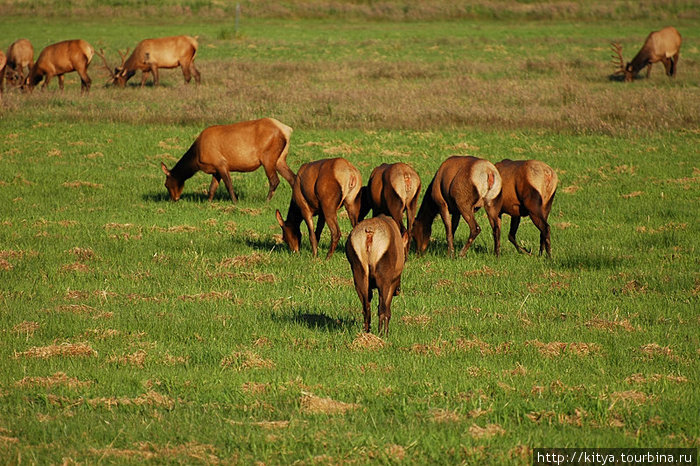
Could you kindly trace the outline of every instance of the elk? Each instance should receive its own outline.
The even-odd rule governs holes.
[[[47,87],[52,77],[57,76],[59,81],[59,86],[62,91],[64,87],[64,74],[75,71],[79,74],[81,81],[81,93],[88,93],[91,85],[91,80],[87,73],[87,69],[94,55],[94,49],[90,44],[81,39],[64,41],[49,45],[43,49],[25,81],[24,86],[31,91],[41,80],[45,79],[42,89]]]
[[[665,68],[667,76],[672,77],[676,75],[679,55],[682,39],[678,31],[673,27],[668,26],[658,31],[651,32],[647,37],[641,49],[633,59],[632,61],[625,64],[622,56],[622,46],[618,43],[612,43],[613,57],[613,64],[618,67],[613,75],[618,75],[623,74],[625,83],[633,81],[639,71],[647,66],[647,78],[649,78],[651,70],[652,64],[661,61]]]
[[[237,202],[229,172],[251,172],[263,166],[269,182],[268,202],[271,198],[279,184],[278,172],[292,185],[294,181],[294,174],[287,164],[286,159],[289,150],[292,128],[270,117],[256,120],[240,122],[236,124],[211,126],[203,130],[191,146],[171,170],[161,161],[161,168],[166,177],[165,185],[172,201],[179,201],[186,181],[199,171],[212,175],[208,198],[211,202],[222,178],[233,202]]]
[[[153,39],[145,39],[139,42],[129,57],[125,59],[129,49],[123,54],[119,52],[122,63],[112,71],[104,56],[104,51],[100,54],[111,77],[111,83],[123,88],[129,79],[139,70],[142,72],[141,87],[144,87],[148,74],[152,73],[154,86],[159,85],[159,68],[169,69],[181,67],[186,84],[194,76],[196,84],[200,84],[200,73],[195,66],[194,61],[198,46],[196,38],[185,35]]]
[[[409,242],[409,234],[406,230],[401,235],[397,223],[391,218],[383,214],[376,217],[362,221],[355,226],[351,232],[346,243],[346,255],[351,267],[355,289],[361,301],[364,318],[364,332],[370,332],[371,313],[370,304],[374,288],[379,291],[378,320],[378,333],[387,335],[391,316],[391,301],[400,288],[401,275],[405,264],[405,251]]]
[[[280,211],[276,209],[276,218],[282,230],[283,240],[294,253],[300,250],[301,234],[300,226],[303,219],[307,225],[313,256],[317,258],[318,243],[323,227],[327,223],[331,233],[331,244],[326,259],[330,258],[337,247],[341,234],[337,218],[337,210],[344,205],[353,227],[357,224],[361,205],[360,191],[362,183],[361,174],[350,162],[342,158],[332,158],[305,163],[300,167],[293,184],[291,198],[286,221],[282,217]],[[312,218],[318,214],[317,226],[314,232]]]
[[[531,253],[519,245],[516,240],[516,234],[522,217],[529,216],[540,232],[540,256],[545,249],[548,257],[551,255],[550,227],[547,221],[553,202],[557,187],[558,179],[557,175],[553,169],[543,162],[535,160],[526,160],[514,161],[505,159],[495,164],[501,176],[502,184],[501,206],[499,215],[505,213],[511,216],[511,220],[508,238],[519,253]]]
[[[374,216],[385,214],[394,219],[398,226],[401,233],[412,230],[421,188],[421,181],[417,172],[410,165],[403,163],[388,164],[384,163],[374,169],[371,174],[366,187],[362,188],[362,210],[359,218],[363,219],[370,208]],[[403,220],[404,210],[406,214],[406,227],[404,227]],[[408,253],[409,243],[407,243],[405,253]]]
[[[31,43],[28,39],[18,39],[9,46],[7,54],[7,64],[4,73],[0,73],[0,89],[2,89],[3,83],[6,80],[14,85],[21,83],[25,80],[24,68],[27,67],[27,73],[29,73],[33,65],[34,49]]]
[[[470,156],[452,156],[442,163],[428,187],[417,215],[412,232],[419,253],[423,253],[427,248],[430,238],[434,218],[439,213],[445,226],[449,256],[454,257],[453,238],[461,217],[469,224],[470,235],[459,255],[463,257],[481,230],[473,215],[480,207],[484,207],[493,232],[494,252],[497,257],[500,253],[500,223],[499,213],[502,181],[498,171],[492,163],[486,160]]]

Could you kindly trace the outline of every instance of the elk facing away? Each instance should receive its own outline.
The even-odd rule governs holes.
[[[7,54],[7,61],[6,68],[0,74],[0,90],[2,90],[4,81],[14,85],[21,84],[25,79],[24,69],[27,68],[27,74],[29,73],[33,65],[34,50],[30,41],[26,39],[18,39],[9,46]]]
[[[360,192],[362,181],[360,171],[344,158],[334,158],[305,163],[300,167],[293,184],[292,195],[286,221],[282,217],[280,211],[276,210],[276,218],[282,230],[283,239],[293,252],[298,252],[301,240],[300,222],[305,221],[308,229],[313,256],[317,257],[318,243],[323,227],[327,222],[331,233],[331,245],[326,259],[330,258],[337,247],[341,234],[337,218],[337,210],[344,204],[353,227],[357,224],[361,203]],[[319,216],[315,232],[312,216]]]
[[[81,93],[89,92],[91,80],[87,73],[88,66],[93,58],[94,50],[92,46],[82,39],[64,41],[50,45],[43,49],[25,81],[25,86],[31,91],[41,80],[45,79],[42,89],[48,85],[53,76],[58,76],[60,90],[64,89],[64,74],[75,71],[79,74],[81,81]]]
[[[661,61],[665,67],[666,73],[669,77],[673,77],[676,73],[682,39],[678,31],[673,27],[667,27],[657,31],[651,32],[646,39],[641,49],[633,59],[632,61],[625,64],[622,56],[622,46],[618,43],[612,43],[613,53],[613,63],[618,67],[614,74],[623,74],[625,83],[633,81],[639,71],[641,71],[647,65],[647,79],[650,75],[652,64]]]
[[[501,212],[512,216],[508,238],[520,253],[530,253],[517,243],[516,236],[521,217],[529,216],[540,232],[540,255],[545,249],[548,256],[551,256],[550,227],[547,221],[553,202],[557,187],[558,178],[553,169],[543,162],[535,160],[515,161],[507,159],[495,164],[500,173],[502,181]]]
[[[494,252],[498,257],[500,253],[500,221],[499,214],[500,208],[501,178],[497,169],[491,162],[471,156],[452,156],[443,162],[427,189],[412,231],[419,253],[423,253],[427,247],[430,239],[434,217],[439,213],[445,226],[449,256],[454,256],[454,235],[461,217],[469,224],[470,235],[459,255],[465,254],[481,230],[474,217],[474,213],[479,207],[484,207],[493,232]]]
[[[271,117],[257,120],[242,122],[236,124],[211,126],[203,130],[189,149],[170,171],[161,161],[161,168],[166,176],[165,185],[172,201],[179,200],[186,180],[192,177],[197,171],[202,171],[213,176],[209,191],[209,200],[212,200],[222,178],[233,202],[237,201],[229,172],[252,172],[262,165],[269,181],[268,202],[279,184],[278,172],[292,185],[294,181],[294,174],[288,166],[286,160],[289,148],[292,129]]]
[[[367,185],[363,190],[363,204],[359,219],[363,218],[371,207],[374,216],[385,214],[391,216],[396,222],[402,234],[406,231],[411,231],[414,223],[421,186],[420,177],[414,169],[405,163],[396,163],[392,164],[383,164],[377,167],[372,171]],[[407,218],[407,226],[403,226],[403,214],[405,210]],[[408,251],[408,242],[407,247],[406,254]]]
[[[104,53],[100,54],[111,76],[112,84],[124,87],[129,79],[139,70],[142,72],[141,88],[145,85],[149,73],[153,73],[153,82],[156,87],[159,83],[159,68],[169,69],[181,67],[186,84],[194,77],[196,83],[200,84],[200,73],[195,66],[194,60],[198,47],[197,39],[184,35],[168,37],[142,40],[126,60],[127,50],[124,54],[120,53],[122,64],[113,71],[104,58]]]
[[[379,320],[378,329],[379,333],[388,334],[389,324],[391,316],[391,302],[400,287],[401,276],[405,261],[405,250],[409,241],[408,230],[401,234],[397,224],[393,219],[384,215],[362,221],[353,228],[346,243],[346,255],[351,266],[355,288],[362,303],[364,319],[364,332],[370,332],[372,290],[376,288],[379,292],[378,316]]]

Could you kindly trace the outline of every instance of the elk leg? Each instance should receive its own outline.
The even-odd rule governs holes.
[[[91,79],[87,74],[86,70],[82,70],[84,71],[78,71],[81,81],[81,94],[85,93],[89,93],[89,91],[91,84]]]
[[[237,202],[237,198],[234,192],[230,175],[227,168],[217,170],[218,174],[223,180],[233,202],[235,203]]]
[[[208,194],[208,200],[211,201],[213,200],[215,193],[218,188],[220,181],[220,177],[218,173],[213,175]]]
[[[183,75],[185,82],[185,83],[189,83],[191,79],[191,74],[190,72],[189,63],[181,63],[180,65]]]
[[[271,166],[267,165],[264,165],[265,172],[267,176],[269,184],[269,189],[266,201],[269,202],[273,195],[274,195],[275,191],[279,185],[280,181],[276,171],[276,166],[275,168],[274,162]]]
[[[492,204],[485,205],[485,210],[492,230],[494,242],[494,253],[497,257],[500,256],[500,247],[501,225],[500,208]]]
[[[459,207],[462,216],[469,226],[470,230],[470,234],[467,241],[460,252],[460,257],[463,257],[481,231],[481,229],[475,219],[474,215],[474,211],[472,207],[465,208]]]
[[[389,331],[389,324],[391,316],[391,303],[397,287],[397,283],[395,281],[390,283],[378,283],[377,286],[379,290],[379,297],[378,316],[379,324],[378,333],[381,335],[387,336]]]
[[[540,232],[540,247],[539,254],[542,255],[543,250],[546,250],[547,257],[551,257],[551,248],[550,231],[550,227],[548,223],[540,213],[531,213],[531,218],[533,222]]]
[[[310,242],[311,243],[312,253],[313,257],[317,257],[318,248],[318,244],[314,230],[312,216],[310,213],[303,212],[302,214],[308,229]]]
[[[326,213],[324,208],[324,216],[326,217],[326,221],[331,234],[331,243],[330,248],[327,254],[326,259],[327,261],[332,256],[336,248],[341,236],[340,228],[338,223],[336,211],[332,211],[330,214]]]
[[[316,241],[319,242],[322,231],[325,225],[325,218],[322,212],[320,214],[319,212],[315,233]]]
[[[652,67],[652,63],[651,62],[647,65],[647,69],[646,78],[649,79],[650,77],[650,75]],[[666,66],[665,62],[664,65]]]
[[[371,308],[370,303],[372,298],[371,291],[369,287],[369,279],[364,272],[363,268],[360,264],[360,261],[353,250],[348,250],[351,257],[351,264],[357,264],[352,266],[354,286],[362,304],[362,308],[364,323],[363,328],[365,332],[370,332],[371,312]]]
[[[194,76],[196,84],[200,84],[201,80],[201,76],[200,73],[195,66],[194,61],[195,60],[193,60],[190,65],[192,75]]]
[[[148,77],[149,71],[147,70],[143,70],[142,72],[141,87],[143,88],[145,85],[146,81]]]
[[[45,77],[44,82],[42,86],[42,89],[45,89],[52,78],[52,76],[48,74]]]
[[[515,246],[516,250],[520,253],[530,254],[531,252],[522,247],[517,243],[516,236],[517,231],[520,223],[521,217],[519,216],[512,216],[511,219],[508,238],[511,243]]]
[[[445,227],[447,243],[449,257],[454,257],[454,247],[453,242],[454,232],[456,229],[456,225],[453,218],[448,209],[447,204],[439,206],[440,211],[440,215]],[[459,220],[457,217],[457,224]]]
[[[320,187],[316,193],[319,199],[321,212],[319,214],[324,216],[331,234],[331,244],[326,259],[330,258],[335,250],[340,239],[341,235],[340,229],[337,217],[337,211],[341,204],[342,198],[342,191],[338,183],[334,182]],[[345,206],[352,222],[354,212],[356,222],[357,216],[357,211],[346,201]]]
[[[154,64],[152,64],[150,70],[153,75],[154,86],[158,86],[159,84],[159,74],[158,67]]]

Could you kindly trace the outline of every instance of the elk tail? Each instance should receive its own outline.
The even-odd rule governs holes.
[[[279,128],[283,135],[285,144],[276,163],[277,170],[286,181],[293,187],[296,175],[289,167],[286,160],[290,146],[291,135],[294,129],[276,120],[273,120],[276,126]]]

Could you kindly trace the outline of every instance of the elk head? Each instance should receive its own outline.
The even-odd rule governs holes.
[[[110,67],[105,57],[104,51],[100,48],[100,52],[96,54],[100,56],[108,73],[109,73],[108,84],[116,85],[120,87],[124,87],[126,83],[126,79],[124,78],[125,72],[125,61],[129,51],[128,47],[124,53],[118,50],[121,60],[121,65],[115,68]]]
[[[611,47],[614,54],[610,57],[612,57],[612,63],[617,67],[613,74],[615,76],[620,75],[624,75],[624,81],[629,82],[633,81],[634,76],[632,64],[628,62],[629,63],[625,63],[622,56],[622,46],[618,43],[611,43]]]

